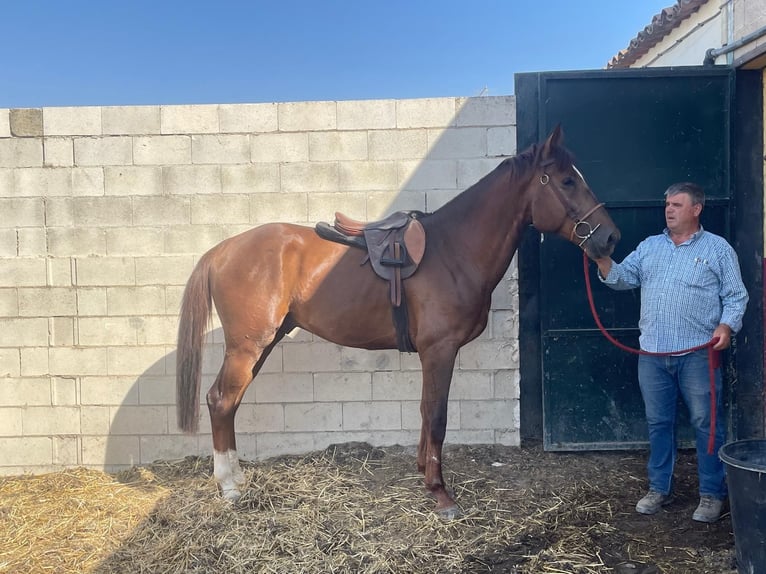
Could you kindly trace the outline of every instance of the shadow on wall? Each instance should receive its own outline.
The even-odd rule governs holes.
[[[420,433],[420,411],[421,376],[418,355],[387,351],[368,351],[335,345],[298,329],[274,349],[255,381],[248,388],[236,418],[237,447],[240,458],[254,460],[280,454],[301,453],[324,448],[333,443],[364,441],[377,445],[416,444]],[[176,422],[175,351],[157,360],[136,380],[126,382],[122,403],[110,413],[108,432],[83,437],[83,462],[89,466],[101,456],[107,471],[116,471],[158,460],[177,460],[189,455],[211,455],[212,443],[205,396],[223,361],[223,330],[215,328],[207,334],[200,399],[200,428],[197,435],[183,435]],[[329,214],[336,209],[355,217],[371,220],[400,209],[434,211],[492,170],[503,158],[515,154],[515,104],[512,97],[500,98],[474,98],[467,100],[448,128],[425,129],[428,139],[428,154],[412,170],[396,199],[381,213],[366,211],[359,213],[345,205],[327,206]],[[451,398],[489,402],[498,398],[506,417],[509,403],[518,399],[517,369],[484,362],[480,350],[466,364],[466,369],[454,377]],[[497,329],[515,331],[517,323],[515,300],[515,271],[512,264],[513,290],[503,281],[495,294],[500,312]],[[447,432],[459,431],[458,442],[490,443],[498,441],[494,430],[460,429],[460,406],[451,404]],[[518,354],[517,331],[498,335],[504,339],[494,345],[493,354]],[[517,402],[507,427],[518,429]],[[519,363],[517,358],[502,360],[502,365]],[[497,125],[498,116],[508,121],[506,125]],[[479,345],[488,338],[486,333],[477,340]]]

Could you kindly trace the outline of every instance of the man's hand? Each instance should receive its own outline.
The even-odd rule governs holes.
[[[611,270],[612,263],[612,259],[609,257],[604,257],[602,258],[594,259],[598,267],[600,274],[602,278],[606,278]]]
[[[718,337],[719,341],[713,347],[714,350],[720,351],[726,349],[730,346],[731,342],[731,328],[727,325],[722,323],[718,325],[714,331],[713,335],[710,339]]]

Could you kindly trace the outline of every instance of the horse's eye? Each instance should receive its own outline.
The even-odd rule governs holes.
[[[571,177],[565,177],[563,181],[562,182],[563,185],[567,187],[571,187],[575,185],[575,179]]]

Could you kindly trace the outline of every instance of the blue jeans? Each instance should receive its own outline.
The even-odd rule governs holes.
[[[640,355],[638,363],[638,378],[644,402],[649,435],[650,454],[647,467],[650,489],[666,495],[672,491],[674,466],[676,459],[676,412],[679,391],[689,411],[690,421],[695,431],[700,496],[707,495],[720,499],[726,498],[727,494],[723,465],[716,454],[725,441],[725,426],[723,418],[721,373],[719,368],[715,370],[715,379],[717,404],[715,449],[713,454],[708,454],[708,444],[710,425],[710,385],[707,348],[684,356],[668,357]]]

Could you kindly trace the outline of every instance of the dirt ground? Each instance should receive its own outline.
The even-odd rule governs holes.
[[[292,573],[496,573],[735,574],[734,540],[729,514],[713,525],[695,523],[690,517],[698,501],[694,453],[681,452],[676,469],[676,501],[653,517],[636,514],[633,506],[645,490],[645,452],[546,453],[538,446],[446,446],[444,455],[445,477],[464,515],[447,523],[432,512],[433,502],[426,496],[411,447],[374,448],[364,443],[347,443],[304,456],[288,456],[243,465],[248,483],[241,501],[233,506],[217,497],[210,457],[191,457],[178,461],[165,461],[113,475],[80,468],[36,477],[7,477],[0,480],[0,572],[157,573],[259,572]]]

